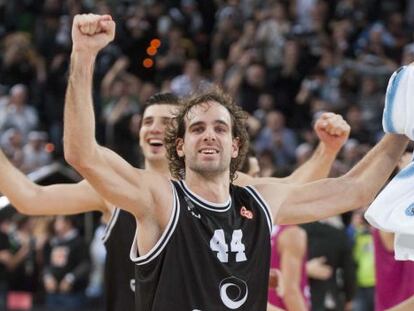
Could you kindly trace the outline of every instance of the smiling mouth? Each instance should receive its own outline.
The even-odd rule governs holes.
[[[164,144],[162,140],[158,139],[149,139],[148,142],[149,145],[153,147],[162,147]]]
[[[203,149],[199,151],[199,153],[208,155],[217,154],[219,153],[218,150],[212,149]]]

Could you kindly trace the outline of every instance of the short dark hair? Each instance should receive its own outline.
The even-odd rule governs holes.
[[[164,105],[162,104],[169,105],[178,105],[181,103],[181,99],[176,95],[172,93],[168,92],[163,92],[165,93],[157,93],[153,95],[146,100],[142,110],[141,115],[143,116],[147,108],[154,105]]]
[[[166,130],[165,141],[170,170],[171,174],[174,178],[181,179],[185,178],[185,165],[184,158],[180,157],[176,150],[176,142],[177,138],[184,138],[185,130],[185,119],[188,113],[194,106],[201,105],[210,101],[212,102],[216,102],[225,107],[229,112],[232,124],[232,136],[239,139],[239,153],[237,157],[231,160],[230,167],[230,178],[233,182],[236,172],[239,168],[245,157],[249,146],[249,139],[246,127],[245,121],[247,118],[246,113],[236,104],[231,96],[225,93],[219,87],[213,87],[203,92],[195,95],[185,100],[176,114],[174,120]]]

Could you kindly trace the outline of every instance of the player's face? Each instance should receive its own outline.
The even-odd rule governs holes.
[[[148,161],[167,161],[164,140],[165,131],[167,126],[171,121],[174,111],[175,105],[161,104],[159,105],[153,105],[147,108],[144,113],[139,135],[140,139],[140,143],[139,143],[145,158]]]
[[[185,118],[186,128],[184,139],[178,139],[177,144],[177,151],[179,155],[185,157],[186,173],[190,170],[205,176],[208,175],[212,176],[229,171],[231,159],[237,157],[238,153],[238,139],[233,139],[232,134],[232,125],[229,111],[223,106],[216,102],[209,102],[192,107]]]

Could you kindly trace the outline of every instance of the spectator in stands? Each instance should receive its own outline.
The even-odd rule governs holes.
[[[54,233],[45,249],[45,264],[43,274],[43,282],[46,292],[46,304],[52,308],[67,308],[72,311],[75,308],[81,308],[85,306],[85,290],[88,284],[89,272],[90,267],[88,250],[74,223],[76,216],[57,216],[54,223]]]
[[[10,128],[17,128],[22,134],[25,140],[26,140],[28,133],[36,128],[38,124],[38,116],[37,112],[33,107],[28,104],[28,94],[27,87],[22,84],[18,84],[13,86],[10,90],[9,97],[8,101],[4,102],[0,109],[0,131]]]

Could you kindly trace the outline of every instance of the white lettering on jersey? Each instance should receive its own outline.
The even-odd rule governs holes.
[[[210,246],[211,250],[217,252],[217,257],[221,262],[226,263],[228,262],[228,255],[229,247],[225,240],[225,235],[223,229],[218,229],[214,231],[213,236],[210,241]],[[230,243],[230,248],[231,252],[236,252],[236,262],[242,262],[247,260],[245,252],[245,245],[242,243],[243,233],[241,229],[237,229],[239,230],[234,230],[232,235],[232,239]]]
[[[246,283],[242,280],[235,277],[231,277],[225,279],[221,281],[220,286],[220,296],[223,303],[227,308],[232,309],[237,309],[241,307],[246,301],[248,296],[248,288]],[[233,287],[238,290],[238,294],[234,298],[230,298],[228,293],[228,289]]]

